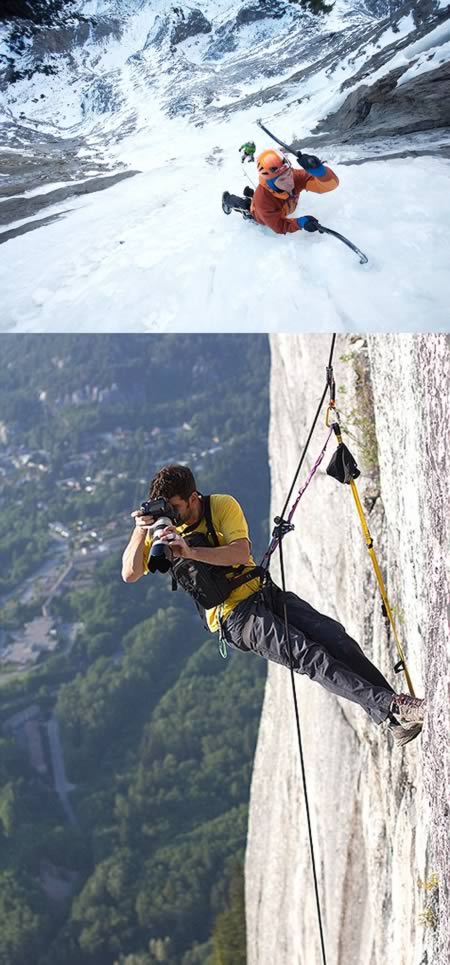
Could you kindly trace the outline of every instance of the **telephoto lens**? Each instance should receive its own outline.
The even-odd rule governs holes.
[[[166,539],[162,540],[158,537],[164,529],[168,526],[176,524],[178,518],[176,512],[167,500],[163,498],[145,501],[141,504],[141,508],[143,515],[148,515],[153,517],[154,521],[148,528],[152,535],[152,542],[148,564],[149,569],[152,573],[157,572],[166,573],[171,569],[172,561],[172,553],[170,547],[170,542]]]

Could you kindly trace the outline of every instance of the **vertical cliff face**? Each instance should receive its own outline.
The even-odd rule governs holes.
[[[297,676],[296,680],[329,965],[445,965],[449,959],[448,896],[448,671],[445,584],[446,519],[448,483],[449,337],[436,335],[387,335],[368,338],[338,337],[335,354],[335,371],[342,422],[354,435],[346,438],[363,472],[359,487],[416,692],[428,697],[428,713],[423,735],[402,750],[395,748],[385,726],[376,727],[357,705],[337,699],[312,682]],[[249,965],[317,965],[321,962],[289,672],[271,664],[260,729],[251,796],[246,872]],[[407,690],[402,675],[395,676],[396,648],[386,631],[376,584],[350,491],[325,474],[326,459],[297,511],[295,532],[284,541],[289,586],[322,611],[341,620],[397,690]],[[272,337],[272,408],[270,444],[274,515],[281,510],[323,387],[330,340],[328,336],[280,336]],[[326,433],[323,423],[317,429],[309,452],[317,456]],[[439,876],[439,894],[433,876]]]

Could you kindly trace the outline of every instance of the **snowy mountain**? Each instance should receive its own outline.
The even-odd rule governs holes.
[[[0,273],[4,294],[3,330],[122,330],[147,331],[221,329],[252,331],[282,328],[447,329],[449,240],[444,228],[450,214],[450,5],[442,0],[391,2],[384,0],[337,0],[329,14],[316,15],[284,0],[232,3],[216,0],[173,6],[165,0],[88,0],[82,3],[32,4],[35,20],[19,18],[17,11],[27,3],[8,3],[9,17],[0,26],[0,157],[1,169],[0,240],[3,244]],[[320,154],[339,173],[341,188],[330,196],[300,199],[301,209],[348,236],[370,256],[363,270],[354,255],[330,237],[299,235],[281,238],[234,215],[225,221],[219,202],[224,188],[240,194],[246,179],[256,181],[252,165],[241,166],[237,148],[251,137],[259,150],[272,144],[255,124],[259,118],[284,141]],[[266,263],[269,254],[272,276],[268,284]]]

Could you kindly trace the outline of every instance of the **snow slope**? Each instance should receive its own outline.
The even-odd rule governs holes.
[[[431,159],[399,160],[342,168],[340,189],[329,197],[307,196],[300,209],[349,235],[371,257],[364,268],[350,250],[331,237],[303,233],[281,238],[234,215],[225,220],[220,207],[222,185],[241,184],[240,172],[228,160],[222,168],[196,161],[194,151],[189,164],[174,161],[122,183],[98,196],[88,196],[69,204],[61,204],[61,220],[9,242],[1,250],[3,329],[11,331],[198,331],[355,330],[444,330],[448,323],[447,301],[450,242],[446,228],[450,218],[447,163]],[[433,186],[424,202],[420,186],[432,176]]]
[[[358,0],[338,0],[329,18],[316,19],[286,4],[283,15],[236,26],[240,7],[211,0],[200,8],[211,24],[211,32],[197,34],[174,46],[171,39],[180,19],[164,0],[123,4],[99,0],[83,4],[83,13],[98,17],[81,42],[65,33],[63,50],[59,31],[29,36],[23,52],[15,55],[15,67],[35,64],[39,51],[56,72],[49,76],[37,73],[8,85],[1,98],[0,132],[5,156],[20,157],[45,137],[69,147],[79,166],[77,180],[84,180],[99,161],[113,171],[129,168],[142,172],[102,192],[71,198],[70,186],[61,201],[30,215],[18,204],[16,216],[0,218],[0,283],[3,295],[0,331],[199,331],[352,330],[383,331],[444,330],[448,329],[450,162],[446,157],[389,158],[389,138],[372,146],[367,163],[352,164],[356,149],[337,144],[327,147],[324,155],[340,176],[340,189],[326,197],[302,194],[298,213],[309,213],[352,239],[370,258],[363,268],[351,251],[331,237],[303,233],[281,238],[234,215],[225,219],[219,202],[224,188],[240,194],[248,177],[254,181],[254,165],[241,166],[237,147],[251,137],[261,150],[271,142],[255,125],[259,116],[286,142],[296,137],[312,150],[316,121],[338,108],[352,89],[352,77],[391,45],[392,51],[371,75],[377,78],[401,62],[410,72],[429,69],[430,59],[448,57],[447,25],[434,26],[427,41],[419,37],[411,11],[383,21]],[[44,182],[24,185],[29,194],[49,192],[52,170]],[[4,199],[4,213],[25,194],[18,191]],[[11,34],[4,28],[2,51],[11,50]],[[60,165],[54,176],[55,186],[64,184]]]

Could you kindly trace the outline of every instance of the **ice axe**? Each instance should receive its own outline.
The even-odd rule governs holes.
[[[368,263],[368,257],[355,245],[351,241],[341,234],[333,229],[326,227],[322,225],[318,222],[317,229],[321,234],[324,233],[331,235],[335,237],[341,241],[355,252],[358,256],[360,260],[360,264],[364,264]]]
[[[265,127],[260,118],[257,121],[258,126],[275,141],[288,152],[296,156],[298,152],[293,149],[291,145],[290,147],[278,138],[270,131]]]

